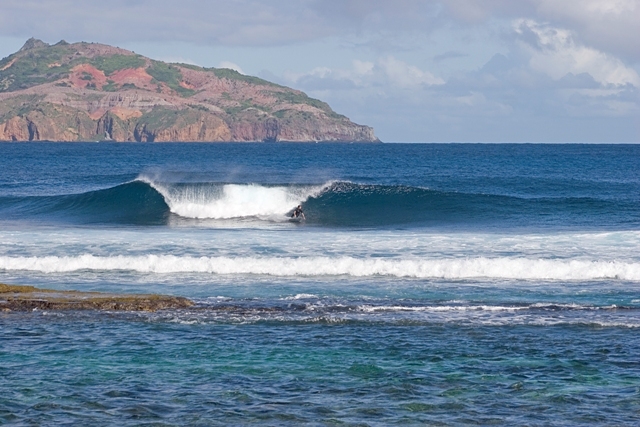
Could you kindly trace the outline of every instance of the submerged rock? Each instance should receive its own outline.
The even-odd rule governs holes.
[[[149,294],[116,294],[96,292],[61,291],[41,289],[30,286],[21,286],[0,284],[0,311],[31,311],[35,309],[44,310],[93,310],[116,311],[155,311],[165,309],[187,308],[195,305],[192,301],[183,297]]]

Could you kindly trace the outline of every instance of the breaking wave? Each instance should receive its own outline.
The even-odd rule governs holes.
[[[254,217],[266,219],[283,220],[286,215],[293,207],[322,192],[331,184],[316,186],[267,186],[255,184],[226,184],[208,183],[174,184],[159,183],[145,177],[140,177],[139,181],[146,183],[162,195],[171,212],[184,218],[203,219],[227,219],[249,217]]]
[[[22,270],[55,273],[87,270],[104,271],[122,270],[143,273],[205,273],[219,275],[241,274],[279,276],[351,276],[355,277],[384,276],[412,278],[461,279],[483,278],[496,279],[548,280],[590,280],[609,279],[631,281],[640,281],[640,262],[566,260],[511,258],[489,258],[483,257],[459,259],[376,259],[348,257],[300,257],[296,258],[280,257],[204,257],[164,255],[116,256],[99,256],[85,254],[77,256],[13,257],[0,256],[0,270]]]

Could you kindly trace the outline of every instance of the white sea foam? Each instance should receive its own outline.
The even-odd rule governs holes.
[[[284,298],[284,300],[294,300],[309,299],[313,299],[318,298],[318,296],[313,294],[301,293],[303,294],[297,294],[294,296],[289,296]]]
[[[520,311],[506,309],[490,312],[480,309],[439,311],[435,310],[407,311],[364,311],[334,312],[330,313],[313,311],[308,310],[284,313],[279,311],[242,311],[234,312],[214,310],[210,311],[202,310],[195,312],[187,312],[178,314],[172,313],[168,319],[165,314],[151,313],[140,314],[184,324],[219,322],[245,324],[249,324],[266,320],[286,322],[293,321],[300,321],[310,323],[342,323],[352,321],[358,321],[413,322],[435,324],[440,323],[444,324],[449,323],[492,326],[503,326],[526,325],[547,327],[551,326],[574,325],[601,328],[628,328],[633,329],[640,328],[640,323],[634,318],[626,318],[611,316],[596,316],[579,313],[571,317],[547,316]]]
[[[313,256],[305,257],[232,257],[228,256],[204,257],[166,255],[112,256],[97,256],[90,254],[73,256],[14,257],[0,256],[0,270],[21,270],[47,272],[67,272],[83,270],[110,271],[122,270],[144,273],[205,273],[225,275],[230,274],[247,274],[281,276],[352,276],[356,277],[379,276],[456,279],[476,278],[539,280],[581,280],[614,279],[640,282],[640,262],[570,260],[513,258],[488,258],[484,257],[456,259],[393,259]]]
[[[236,184],[182,185],[178,186],[160,182],[146,176],[139,176],[137,180],[148,184],[161,194],[172,212],[182,217],[200,219],[226,219],[248,217],[268,218],[274,220],[285,220],[284,215],[297,205],[318,194],[328,187],[331,183],[315,186],[275,186],[271,187],[255,184]]]
[[[552,308],[556,309],[592,311],[601,310],[608,310],[617,309],[616,305],[601,307],[597,307],[572,303],[568,304],[558,303],[535,303],[530,305],[512,306],[476,305],[472,304],[468,305],[444,305],[422,306],[406,306],[394,305],[390,306],[380,305],[376,306],[372,305],[362,305],[357,308],[361,311],[373,313],[378,312],[469,312],[507,312],[528,311],[534,309],[548,309]]]
[[[360,311],[373,313],[378,312],[472,312],[476,311],[497,312],[512,312],[529,309],[529,307],[523,306],[518,307],[512,306],[499,306],[481,305],[459,306],[366,306],[364,305],[359,307]]]

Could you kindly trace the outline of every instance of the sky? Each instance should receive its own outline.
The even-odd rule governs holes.
[[[30,36],[50,43],[88,41],[119,46],[159,60],[190,63],[202,66],[231,68],[304,91],[311,96],[328,102],[334,110],[359,123],[374,127],[377,136],[384,142],[640,142],[640,0],[176,0],[1,0],[0,5],[0,58],[17,51]]]

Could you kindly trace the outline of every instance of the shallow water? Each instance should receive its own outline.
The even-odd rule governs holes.
[[[1,144],[0,159],[0,282],[51,288],[133,293],[156,292],[191,297],[197,304],[193,309],[152,313],[33,312],[0,314],[0,423],[8,425],[301,425],[637,425],[640,420],[640,205],[640,145],[529,145],[53,144]],[[308,221],[289,223],[287,214],[302,202]]]

